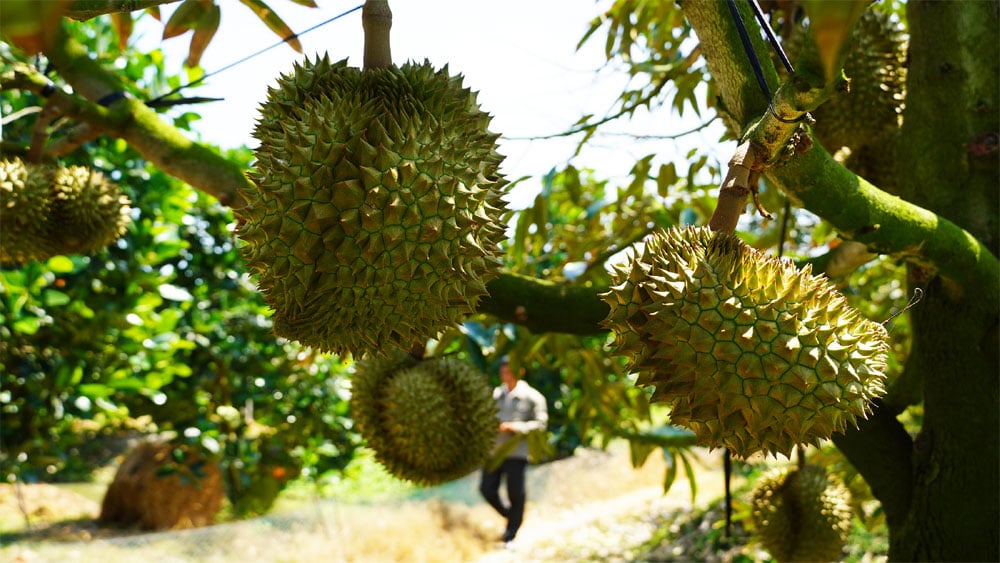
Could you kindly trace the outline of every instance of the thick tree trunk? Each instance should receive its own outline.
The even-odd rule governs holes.
[[[1000,561],[998,526],[1000,519],[1000,441],[998,416],[1000,367],[996,312],[982,309],[983,294],[996,288],[958,288],[914,265],[910,268],[910,285],[926,289],[925,301],[911,311],[914,339],[906,376],[923,382],[924,425],[914,444],[912,498],[907,520],[891,530],[891,560]],[[943,2],[912,1],[907,8],[911,37],[910,62],[900,167],[903,197],[955,221],[983,242],[995,254],[997,250],[997,199],[998,173],[996,145],[1000,89],[1000,60],[997,53],[998,3],[991,1]],[[992,134],[993,151],[980,144]]]
[[[897,208],[818,150],[791,159],[784,167],[768,171],[769,177],[843,232],[876,250],[891,251],[867,239],[859,224],[869,224],[867,231],[894,230],[885,241],[920,229],[923,238],[912,245],[911,258],[935,256],[930,262],[919,258],[910,269],[910,283],[925,290],[925,299],[911,312],[914,340],[903,378],[923,391],[924,413],[922,432],[912,441],[894,416],[904,405],[895,396],[861,427],[835,440],[870,484],[885,509],[890,528],[890,560],[1000,561],[998,530],[1000,519],[1000,458],[998,454],[1000,355],[998,343],[997,278],[994,266],[997,249],[998,117],[997,3],[992,1],[912,2],[907,6],[911,37],[909,85],[899,163],[901,197],[924,208],[916,215],[931,221],[932,228],[903,220],[915,210]],[[698,37],[726,108],[746,111],[729,117],[739,132],[767,109],[744,89],[752,80],[724,1],[682,0],[681,4]],[[950,237],[947,219],[966,230],[975,248],[961,264],[950,263],[947,247],[956,248],[962,236]],[[766,49],[755,43],[759,58],[766,61]]]

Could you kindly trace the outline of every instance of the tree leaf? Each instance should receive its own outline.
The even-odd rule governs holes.
[[[668,493],[676,478],[677,470],[676,462],[674,454],[669,448],[662,448],[663,453],[666,466],[664,478],[663,490],[664,494]]]
[[[213,3],[205,12],[199,20],[195,28],[192,37],[187,60],[185,64],[189,67],[195,67],[200,65],[200,60],[204,51],[214,36],[219,27],[221,15],[221,11],[219,6]]]
[[[655,448],[653,445],[635,440],[631,440],[629,443],[630,453],[630,460],[633,468],[637,469],[641,468],[652,452]]]
[[[119,49],[124,51],[127,47],[128,41],[134,28],[134,22],[129,12],[116,12],[111,14],[111,18],[118,37],[118,43]]]
[[[71,301],[70,297],[64,292],[52,289],[45,289],[42,295],[42,302],[47,307],[56,307],[65,305]]]
[[[692,464],[682,449],[677,449],[677,455],[681,459],[686,476],[688,480],[691,493],[691,498],[693,504],[696,499],[697,489],[697,484]]]
[[[54,273],[71,273],[74,269],[73,261],[68,257],[64,255],[56,255],[48,260],[46,263],[46,267]]]
[[[162,39],[168,39],[182,34],[191,29],[196,25],[203,15],[207,8],[203,3],[198,0],[184,0],[171,15],[164,27]]]
[[[485,470],[492,472],[496,470],[500,466],[510,453],[515,450],[521,441],[525,439],[525,435],[521,434],[513,436],[507,440],[496,449],[488,459],[484,465]]]
[[[657,192],[660,197],[664,198],[669,195],[669,188],[679,180],[674,162],[669,162],[671,163],[661,165],[657,177]]]
[[[270,29],[293,48],[297,52],[302,53],[302,47],[296,35],[280,17],[266,4],[261,0],[239,0],[245,5],[253,11],[265,24]]]

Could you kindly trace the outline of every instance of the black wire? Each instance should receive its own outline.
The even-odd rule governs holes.
[[[743,19],[737,8],[734,0],[727,0],[728,5],[745,51],[750,61],[754,74],[761,89],[770,104],[771,95],[758,58],[752,45]]]
[[[298,34],[293,34],[272,45],[244,57],[219,69],[203,75],[197,79],[187,84],[175,88],[169,92],[153,99],[147,103],[155,105],[157,102],[180,91],[185,88],[193,86],[205,80],[210,77],[243,63],[285,43],[302,36],[321,27],[348,15],[358,10],[362,9],[363,5],[359,5],[330,18],[311,27]]]
[[[778,115],[774,109],[771,99],[771,94],[762,70],[761,64],[753,47],[744,21],[735,4],[735,0],[727,0],[730,11],[736,25],[742,43],[760,88],[767,100],[768,106],[768,110],[774,118],[784,123],[794,124],[809,119],[808,114],[804,114],[798,118],[794,119],[788,119]],[[769,25],[762,25],[766,29],[770,30]],[[778,47],[780,53],[780,44]],[[752,1],[748,1],[753,5]]]
[[[764,30],[767,37],[772,47],[778,55],[785,68],[789,73],[794,72],[793,67],[773,31],[769,23],[766,19],[761,9],[755,0],[748,0],[749,3],[759,24]]]

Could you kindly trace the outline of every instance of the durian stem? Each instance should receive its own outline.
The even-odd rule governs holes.
[[[424,343],[418,343],[413,346],[409,351],[409,355],[418,360],[423,360],[425,356],[426,352],[426,347]]]
[[[36,119],[32,132],[29,151],[25,160],[31,163],[40,163],[44,155],[47,141],[49,136],[48,129],[50,124],[62,113],[56,104],[52,103],[46,103]]]
[[[710,220],[709,225],[714,231],[734,232],[740,216],[745,209],[748,196],[753,192],[763,168],[763,161],[759,159],[760,149],[753,141],[745,141],[738,146],[736,152],[729,163],[729,169],[720,189],[716,208]]]
[[[390,41],[390,31],[392,23],[392,14],[387,0],[366,0],[362,10],[362,20],[365,38],[364,57],[363,68],[366,70],[378,68],[387,68],[392,65]]]

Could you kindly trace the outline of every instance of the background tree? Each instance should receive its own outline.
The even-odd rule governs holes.
[[[891,326],[890,390],[869,419],[833,440],[872,488],[890,527],[891,559],[994,560],[998,558],[998,374],[997,159],[998,111],[997,4],[985,1],[876,4],[905,35],[905,102],[892,130],[846,150],[821,135],[824,106],[850,95],[841,71],[851,51],[851,40],[793,53],[794,73],[778,72],[748,3],[736,2],[772,98],[762,94],[727,3],[702,0],[638,2],[619,0],[597,19],[584,41],[605,30],[607,58],[627,64],[639,87],[622,93],[620,116],[645,106],[658,116],[669,111],[714,111],[741,147],[726,176],[762,177],[761,204],[779,210],[787,198],[804,211],[790,214],[790,253],[827,271],[859,309],[875,320],[885,319],[915,287],[924,291],[923,301]],[[714,192],[722,174],[695,151],[688,162],[659,162],[653,154],[636,163],[630,185],[611,188],[573,166],[546,178],[532,207],[514,213],[514,233],[507,246],[507,271],[491,283],[476,320],[489,338],[468,323],[442,335],[436,344],[440,352],[460,350],[481,363],[494,351],[512,351],[519,361],[557,373],[575,434],[630,437],[636,463],[658,445],[670,456],[682,454],[692,437],[655,430],[664,420],[615,359],[603,351],[605,306],[597,296],[609,283],[605,263],[659,227],[707,223],[717,208]],[[41,51],[72,91],[52,90],[38,68],[16,63],[17,53],[6,55],[2,85],[8,97],[33,95],[62,115],[102,134],[99,143],[122,141],[150,165],[193,186],[225,206],[239,206],[238,189],[247,186],[246,163],[190,141],[139,100],[149,98],[134,77],[116,70],[105,57],[91,58],[79,35],[80,24],[63,22],[59,16],[84,19],[115,8],[114,1],[88,12],[92,2],[52,3],[51,12],[24,17],[16,30],[5,22],[4,33],[23,49]],[[80,306],[45,290],[59,278],[30,266],[5,272],[5,332],[33,347],[48,309]],[[788,39],[830,19],[804,2],[770,2],[770,24]],[[780,223],[744,216],[738,224],[741,235],[761,249],[785,242]],[[188,0],[181,5],[202,15],[176,24],[202,31],[191,47],[194,61],[214,17],[213,3]],[[58,372],[35,365],[16,381],[42,381]],[[718,198],[742,212],[751,185],[736,183],[747,191]],[[600,120],[583,120],[576,129],[587,139],[600,134]],[[139,98],[117,97],[105,107],[97,102],[116,92],[138,92]],[[815,133],[799,121],[811,111],[818,113]],[[47,265],[73,272],[80,258]],[[55,139],[44,152],[57,157],[65,144]],[[14,298],[19,287],[34,287],[33,299]],[[4,152],[28,151],[24,136]],[[856,93],[867,76],[851,76]],[[119,316],[110,315],[106,325],[122,324]],[[22,402],[4,413],[24,413]],[[853,25],[841,26],[841,40]]]

